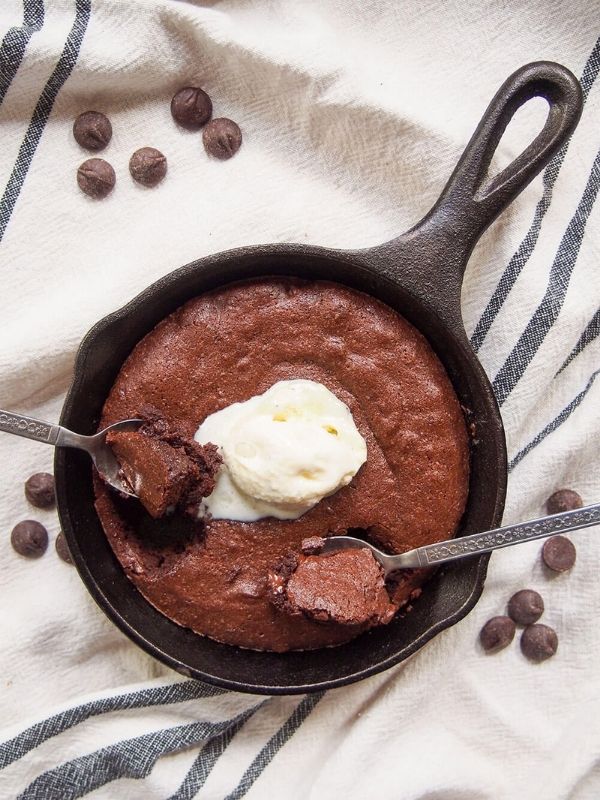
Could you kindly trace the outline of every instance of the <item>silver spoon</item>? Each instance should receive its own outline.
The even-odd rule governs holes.
[[[141,419],[131,419],[118,422],[91,436],[77,434],[63,427],[11,412],[0,410],[0,431],[6,432],[55,446],[71,447],[86,451],[90,456],[96,468],[102,477],[108,484],[121,493],[131,496],[135,496],[131,489],[120,477],[120,468],[117,460],[111,448],[106,442],[106,436],[109,431],[115,431],[136,430],[142,423]]]
[[[349,536],[333,536],[326,538],[319,553],[330,553],[345,549],[368,548],[383,568],[386,576],[395,571],[408,568],[421,568],[448,562],[489,552],[504,547],[600,524],[600,503],[573,510],[475,534],[456,538],[424,546],[396,555],[386,554],[368,542]]]

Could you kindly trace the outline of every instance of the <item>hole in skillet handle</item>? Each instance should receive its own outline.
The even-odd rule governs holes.
[[[514,199],[548,162],[570,136],[580,118],[582,107],[582,91],[579,83],[570,71],[560,65],[549,62],[537,62],[521,68],[508,79],[495,96],[464,154],[463,160],[469,151],[472,144],[481,130],[481,147],[476,149],[471,163],[472,175],[475,180],[474,200],[491,215],[487,225]],[[548,112],[544,126],[532,142],[515,160],[496,175],[490,178],[488,172],[490,162],[509,123],[519,108],[535,97],[544,98],[548,104]]]
[[[548,117],[549,105],[546,99],[542,97],[533,97],[516,110],[509,122],[492,156],[490,164],[482,181],[482,185],[486,184],[514,161],[517,156],[521,154],[543,128]]]
[[[400,237],[370,251],[379,262],[379,270],[398,280],[413,294],[439,314],[460,335],[464,335],[460,310],[461,283],[468,259],[479,238],[494,220],[531,181],[567,141],[579,121],[583,102],[581,86],[573,74],[565,67],[556,63],[541,61],[525,65],[512,74],[502,85],[489,105],[436,203],[421,221]],[[492,158],[512,117],[521,106],[537,96],[548,102],[548,113],[543,128],[519,156],[497,174],[490,178],[488,172]]]
[[[424,220],[444,225],[451,221],[455,240],[460,239],[465,252],[465,262],[479,237],[493,221],[544,167],[571,135],[579,120],[582,108],[582,90],[575,76],[567,68],[552,62],[535,62],[521,67],[504,82],[490,103],[439,199]],[[487,177],[490,163],[507,126],[518,109],[534,97],[544,98],[548,104],[548,113],[543,128],[517,158],[492,178]]]

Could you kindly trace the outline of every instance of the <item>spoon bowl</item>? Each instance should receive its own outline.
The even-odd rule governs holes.
[[[85,441],[81,444],[68,444],[64,442],[58,443],[67,446],[80,447],[88,452],[98,472],[105,482],[122,494],[137,497],[130,486],[121,476],[120,466],[111,447],[107,444],[106,439],[108,432],[123,431],[136,431],[143,422],[139,419],[131,419],[117,422],[105,428],[93,436],[80,436],[76,434],[71,435]]]

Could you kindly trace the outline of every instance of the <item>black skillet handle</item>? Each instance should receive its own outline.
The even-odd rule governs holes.
[[[550,160],[566,141],[576,126],[582,111],[582,90],[575,76],[567,68],[552,62],[535,62],[523,66],[511,75],[500,88],[491,102],[436,204],[417,228],[423,225],[447,228],[452,235],[453,246],[463,251],[464,264],[478,239],[484,231]],[[487,174],[492,157],[508,124],[518,108],[534,97],[544,97],[548,102],[549,112],[543,129],[525,150],[510,164],[499,173],[490,179]]]
[[[491,102],[436,204],[418,224],[400,237],[368,251],[370,263],[393,283],[399,284],[416,299],[433,310],[438,318],[464,338],[461,310],[461,285],[467,262],[478,239],[494,220],[550,160],[566,141],[576,126],[582,110],[582,90],[577,80],[567,68],[553,62],[536,62],[524,66],[510,76],[501,87]],[[518,108],[533,97],[544,97],[549,103],[549,112],[543,129],[526,149],[510,164],[492,179],[487,174],[492,157],[509,122]]]

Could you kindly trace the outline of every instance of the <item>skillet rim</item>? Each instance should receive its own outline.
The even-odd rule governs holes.
[[[145,651],[181,674],[228,689],[267,695],[299,694],[319,691],[349,684],[383,671],[410,658],[439,633],[463,619],[475,606],[483,590],[490,554],[473,557],[476,568],[470,579],[470,591],[463,602],[393,654],[370,665],[345,674],[340,677],[301,683],[271,684],[234,680],[190,667],[155,642],[151,641],[129,622],[106,595],[86,560],[79,551],[75,527],[72,523],[66,491],[65,463],[69,454],[63,449],[56,449],[55,468],[59,516],[77,568],[87,589],[103,611],[116,626]],[[83,338],[76,355],[73,381],[67,393],[61,416],[61,424],[68,424],[78,398],[88,378],[86,366],[92,350],[103,336],[109,335],[112,327],[122,321],[142,306],[152,302],[156,295],[179,285],[191,276],[231,263],[243,270],[244,259],[312,258],[322,262],[337,262],[338,266],[349,266],[367,280],[371,278],[384,283],[392,282],[395,289],[405,293],[416,305],[423,302],[402,285],[401,276],[394,280],[382,269],[377,257],[380,247],[349,251],[306,245],[276,244],[237,248],[196,260],[158,279],[121,307],[100,319]],[[438,320],[455,338],[455,344],[462,347],[478,378],[478,390],[484,395],[488,410],[493,410],[496,422],[494,433],[501,438],[498,468],[499,481],[495,489],[495,504],[490,510],[493,526],[500,523],[504,506],[508,471],[504,430],[500,414],[488,379],[461,326],[459,331],[439,312]],[[188,300],[217,287],[258,277],[257,273],[235,279],[223,278],[215,286],[187,295]],[[430,340],[426,330],[408,319],[428,341],[448,371],[444,360]],[[318,279],[344,284],[343,278],[322,276]],[[159,613],[141,594],[132,582],[132,587],[154,613]],[[285,275],[306,279],[291,267]],[[358,290],[386,302],[363,287]],[[265,277],[274,274],[266,269],[259,274]],[[143,334],[135,340],[129,351],[143,338]],[[243,652],[243,648],[230,645],[222,645]],[[264,653],[284,658],[286,654]],[[429,303],[434,314],[436,310],[435,303]],[[116,373],[122,366],[124,358],[116,367]],[[182,303],[176,302],[169,314]],[[161,314],[152,327],[166,315]],[[393,304],[387,304],[404,316]],[[283,272],[275,275],[282,278]]]

